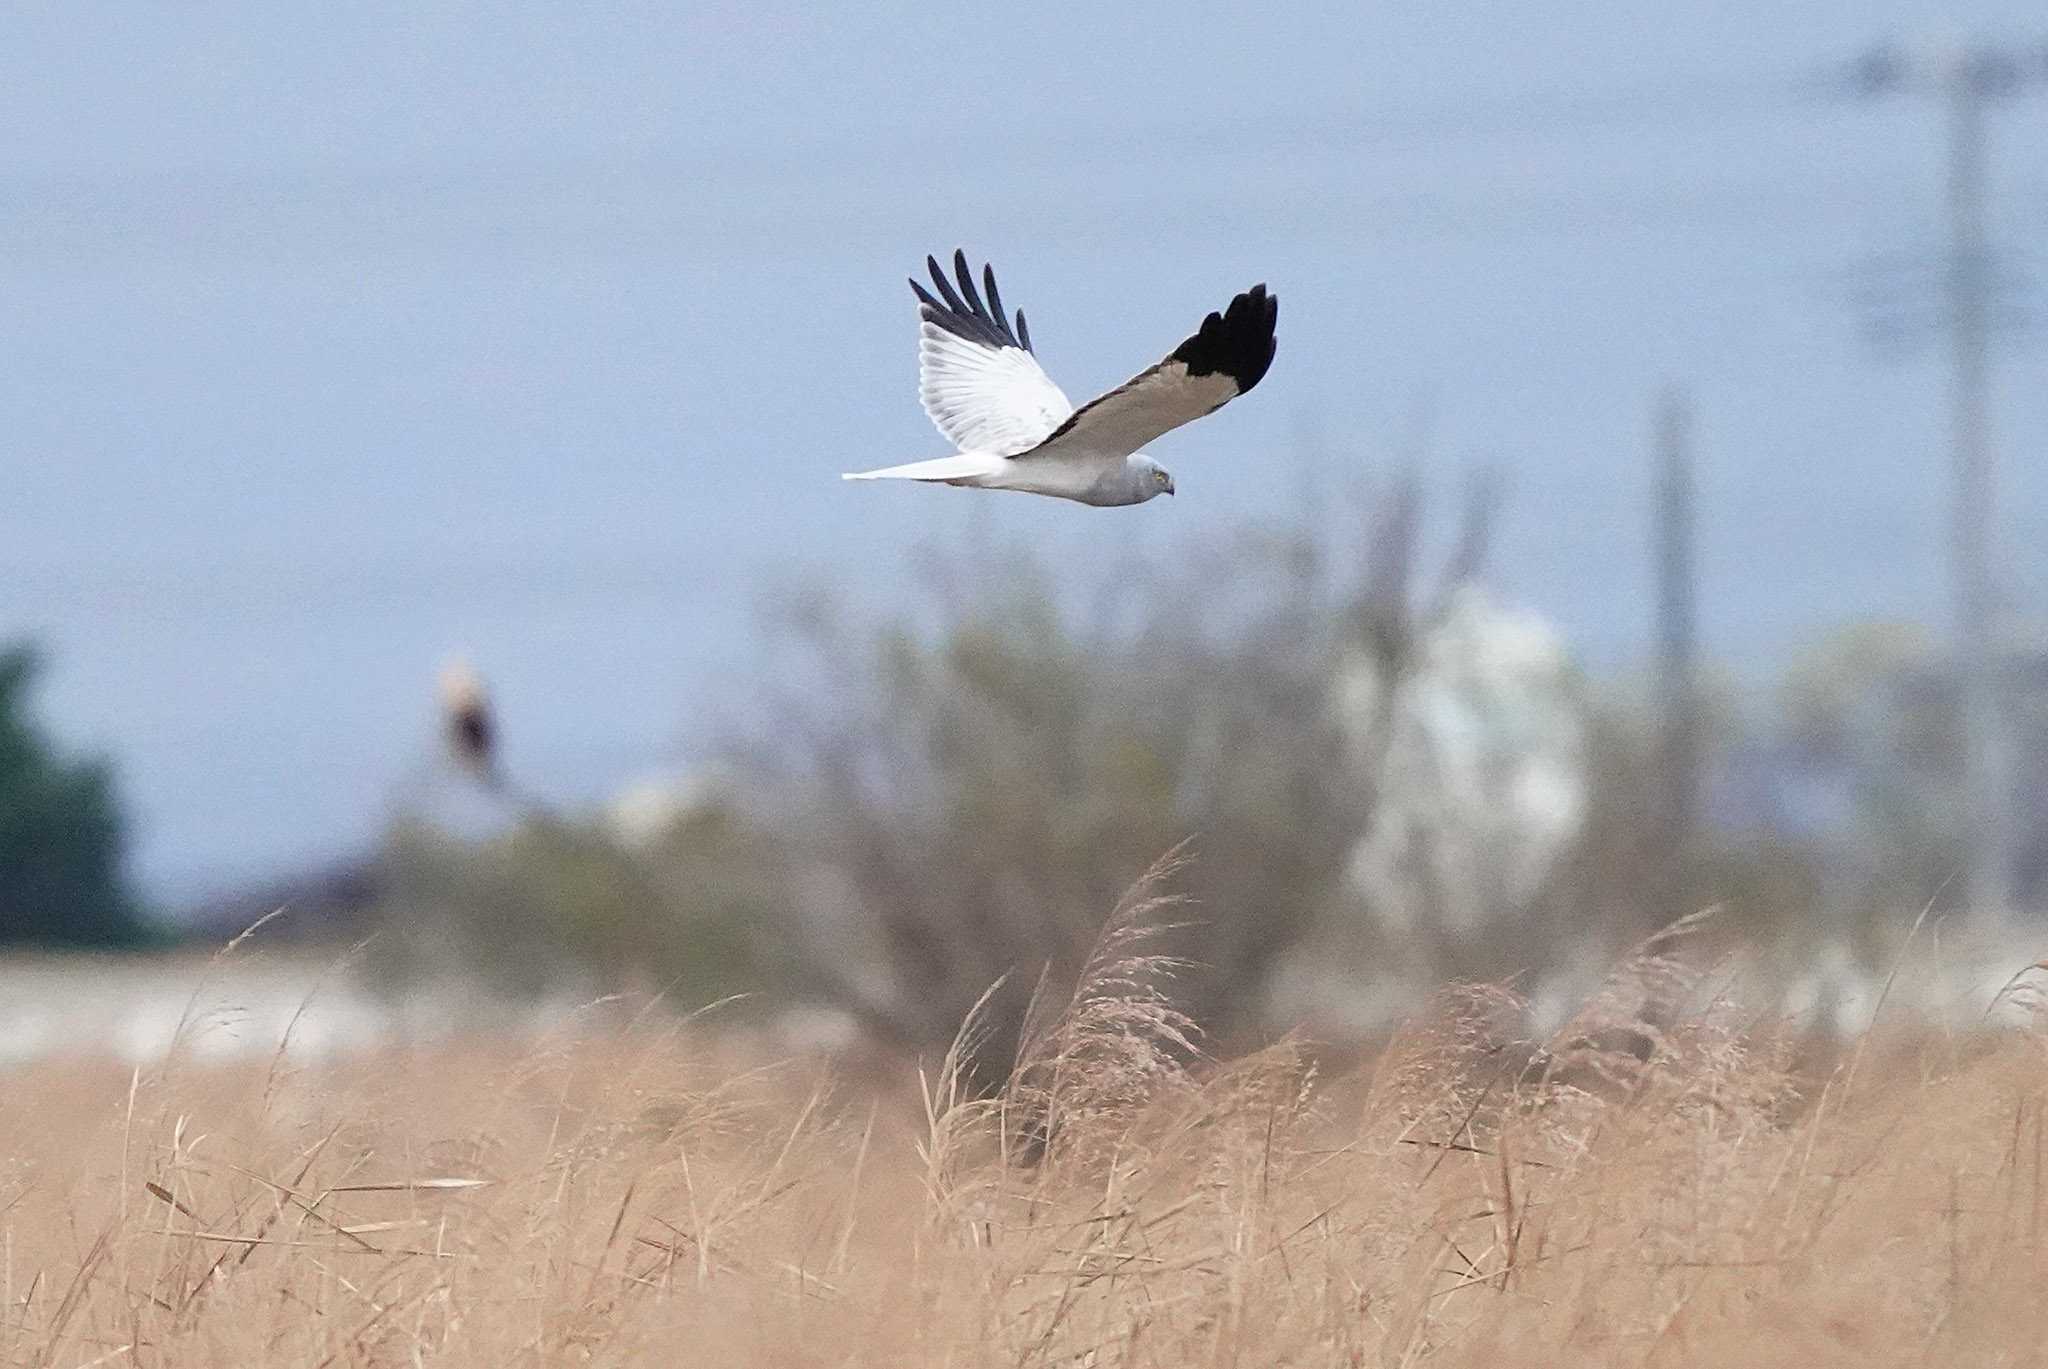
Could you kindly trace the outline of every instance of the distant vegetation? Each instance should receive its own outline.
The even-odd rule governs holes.
[[[63,757],[30,716],[30,693],[41,663],[33,648],[19,644],[0,648],[0,941],[82,946],[136,945],[151,936],[122,873],[122,824],[115,801],[111,772],[105,761]]]
[[[875,1036],[907,1046],[944,1045],[982,993],[1004,980],[984,1015],[994,1056],[1013,1051],[1034,983],[1071,977],[1118,892],[1165,850],[1188,840],[1187,915],[1173,950],[1203,968],[1185,981],[1206,1028],[1221,1035],[1259,1031],[1266,983],[1311,926],[1338,906],[1346,856],[1371,808],[1327,693],[1338,659],[1366,633],[1397,657],[1414,634],[1420,575],[1381,556],[1364,574],[1297,530],[1278,529],[1175,567],[1131,561],[1092,603],[1063,599],[1060,576],[1024,549],[939,556],[931,566],[932,600],[900,620],[871,622],[823,594],[797,598],[772,623],[776,676],[750,685],[750,723],[731,737],[712,784],[656,838],[630,850],[602,827],[537,816],[518,834],[467,847],[410,827],[394,839],[392,915],[368,954],[388,981],[460,967],[520,994],[567,984],[655,983],[686,1004],[740,989],[824,1003],[850,1012]]]
[[[1162,853],[1185,843],[1170,953],[1185,962],[1174,996],[1216,1049],[1255,1043],[1294,1023],[1369,1030],[1439,983],[1517,976],[1531,994],[1571,994],[1594,965],[1681,914],[1719,903],[1714,933],[1764,947],[1789,974],[1825,942],[1865,968],[1883,964],[1929,889],[1900,885],[1889,903],[1866,897],[1819,843],[1708,819],[1675,833],[1656,805],[1663,755],[1654,717],[1624,689],[1601,690],[1555,671],[1550,706],[1579,720],[1566,756],[1579,778],[1575,817],[1549,855],[1511,852],[1518,775],[1461,795],[1399,728],[1438,706],[1415,691],[1443,662],[1448,615],[1485,560],[1489,504],[1475,496],[1438,552],[1425,551],[1419,493],[1412,481],[1380,489],[1347,539],[1310,535],[1303,523],[1266,528],[1194,556],[1094,568],[1089,598],[1027,547],[935,553],[921,567],[928,600],[880,621],[820,592],[788,601],[773,621],[772,671],[746,683],[746,717],[700,785],[651,833],[537,813],[505,836],[466,844],[412,823],[393,835],[387,917],[364,962],[386,984],[451,973],[482,977],[512,995],[660,987],[682,1008],[745,992],[761,1005],[802,1001],[843,1010],[874,1038],[921,1050],[941,1049],[985,991],[973,1077],[991,1077],[1016,1055],[1034,986],[1070,983],[1117,893]],[[1546,744],[1528,692],[1500,696],[1468,661],[1460,701],[1507,714],[1507,745]],[[1709,771],[1757,729],[1727,699],[1703,696],[1697,728]],[[1803,724],[1854,683],[1825,661],[1798,676],[1793,712]],[[1399,798],[1403,836],[1372,880],[1360,876],[1361,850]],[[1439,879],[1451,858],[1479,873],[1521,859],[1516,878]],[[1398,918],[1387,908],[1389,873],[1414,885]]]

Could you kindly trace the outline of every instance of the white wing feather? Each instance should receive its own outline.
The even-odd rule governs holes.
[[[919,399],[940,432],[962,450],[1011,456],[1037,446],[1075,411],[1071,402],[1040,366],[1029,348],[1029,335],[1020,310],[1014,329],[1004,316],[992,270],[984,268],[988,302],[984,304],[962,252],[956,252],[957,292],[934,258],[927,262],[940,297],[936,298],[915,281],[910,282],[920,301]]]
[[[992,348],[966,340],[927,320],[920,325],[919,396],[922,406],[942,434],[962,450],[1012,455],[1036,446],[1073,412],[1073,405],[1028,351],[1015,347]]]

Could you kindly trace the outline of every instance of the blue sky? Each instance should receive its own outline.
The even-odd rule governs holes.
[[[1703,619],[1712,651],[1756,671],[1845,618],[1940,612],[1945,428],[1937,357],[1872,350],[1850,301],[1860,272],[1910,292],[1939,242],[1940,119],[1925,100],[1869,105],[1797,94],[1798,80],[1882,38],[2043,34],[2036,3],[1735,5],[1645,7],[1566,2],[1544,6],[1295,6],[1273,15],[1172,5],[809,9],[543,6],[9,6],[0,16],[0,636],[37,635],[53,654],[45,705],[63,737],[120,761],[145,876],[166,892],[343,849],[376,830],[429,749],[434,664],[461,649],[495,682],[519,765],[535,784],[572,798],[686,757],[699,721],[745,688],[758,597],[791,580],[828,577],[872,604],[907,595],[918,540],[967,526],[1040,544],[1087,576],[1129,537],[1171,551],[1279,510],[1275,474],[1339,495],[1395,458],[1424,410],[1440,489],[1483,460],[1512,482],[1496,563],[1506,590],[1555,617],[1595,669],[1626,668],[1648,639],[1644,451],[1655,390],[1679,380],[1695,395],[1703,487]],[[951,491],[840,486],[838,471],[942,453],[916,402],[908,272],[957,244],[994,261],[1056,378],[1078,398],[1148,364],[1234,291],[1263,278],[1283,296],[1280,359],[1256,395],[1158,444],[1180,497],[1121,512]],[[2038,606],[2048,565],[2048,394],[2038,342],[2001,351],[1997,403],[2009,588]],[[1995,119],[1995,235],[2016,259],[2048,251],[2048,97]]]

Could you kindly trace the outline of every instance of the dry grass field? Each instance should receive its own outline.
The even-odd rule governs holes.
[[[1710,994],[1662,1027],[1625,1026],[1617,995],[1599,999],[1544,1048],[1513,1043],[1514,1002],[1501,990],[1454,993],[1364,1056],[1339,1064],[1287,1043],[1226,1063],[1190,1061],[1137,933],[1112,937],[1073,999],[1043,1013],[1008,1090],[970,1102],[950,1084],[946,1064],[857,1055],[776,1063],[748,1032],[610,1004],[537,1046],[459,1041],[317,1065],[170,1061],[140,1074],[85,1058],[7,1074],[0,1134],[0,1363],[23,1366],[1025,1365],[2018,1364],[2039,1362],[2048,1343],[2043,1165],[2048,1038],[2019,1027],[1973,1034],[1895,1027],[1823,1052],[1739,1018]],[[1679,972],[1645,959],[1620,978],[1637,989]]]

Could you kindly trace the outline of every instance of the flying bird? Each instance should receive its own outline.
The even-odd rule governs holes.
[[[1007,320],[992,268],[984,266],[985,301],[962,251],[955,251],[956,289],[934,257],[926,258],[937,297],[912,278],[919,309],[919,397],[938,430],[959,449],[953,456],[845,475],[844,479],[907,479],[975,488],[1017,490],[1106,507],[1137,504],[1174,491],[1173,476],[1141,450],[1149,441],[1213,411],[1257,385],[1272,364],[1278,301],[1262,283],[1236,296],[1222,313],[1211,312],[1196,331],[1160,362],[1077,409],[1038,364],[1022,310]]]

